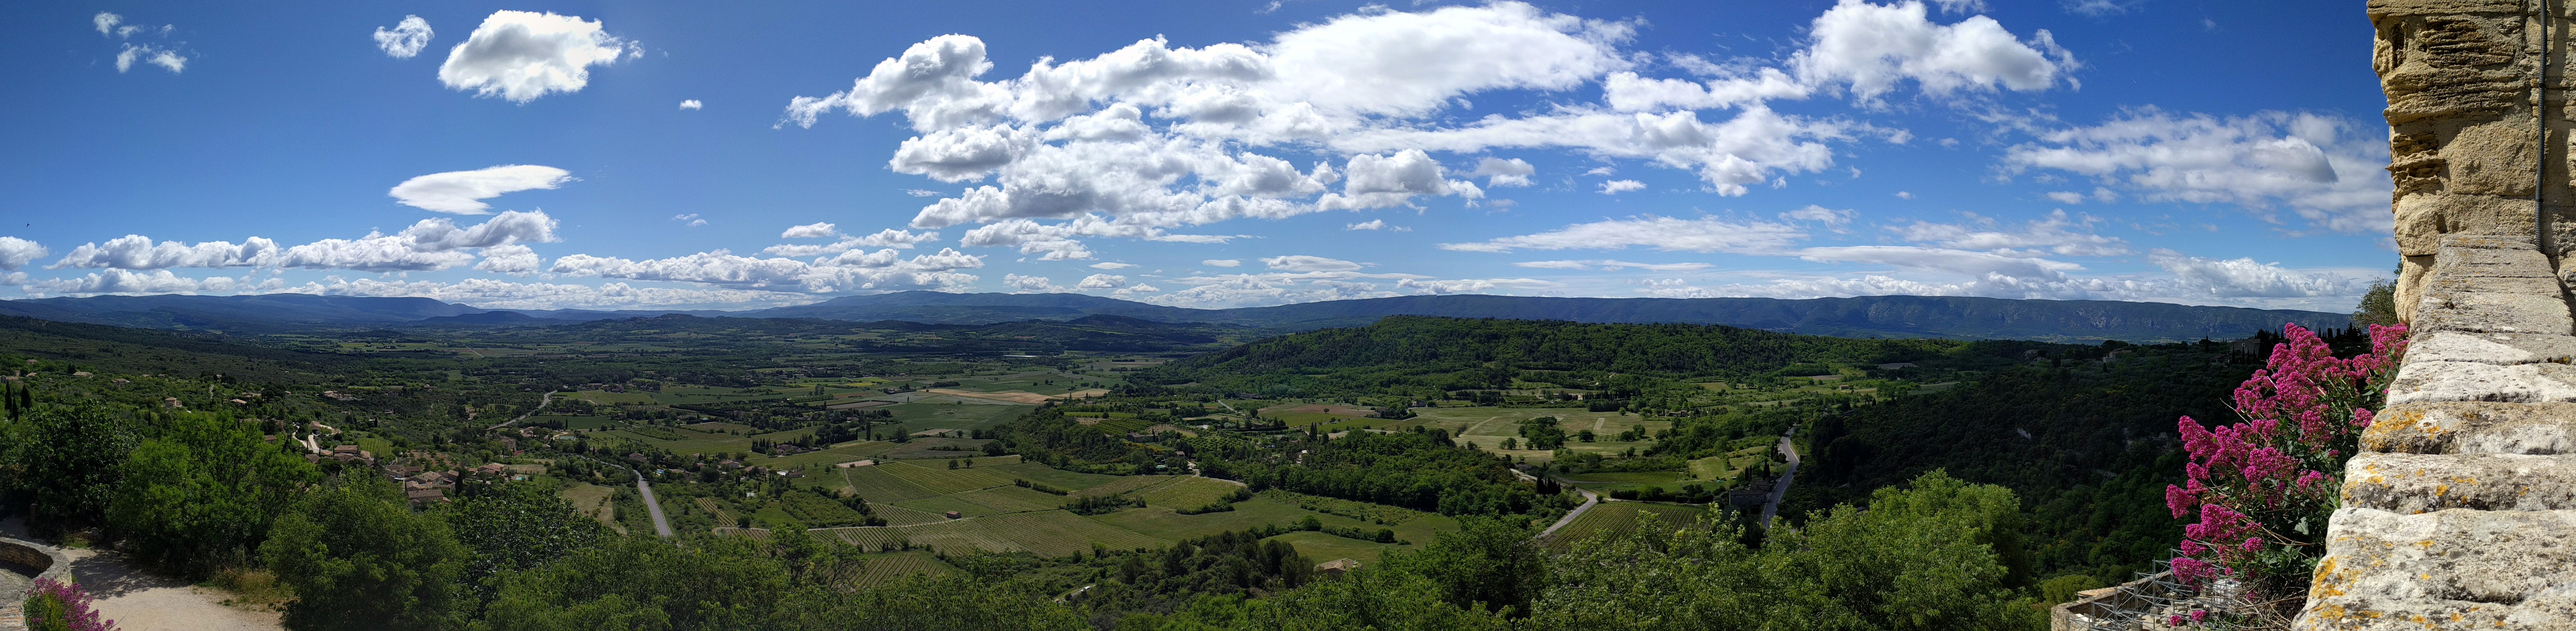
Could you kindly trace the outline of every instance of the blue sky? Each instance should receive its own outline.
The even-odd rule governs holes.
[[[2144,1],[1373,3],[1221,1],[1154,3],[755,3],[273,4],[254,11],[196,3],[18,3],[0,24],[0,188],[0,298],[136,293],[415,295],[496,308],[753,308],[890,290],[1076,291],[1179,306],[1222,307],[1427,293],[1635,297],[1939,295],[2125,300],[2343,310],[2391,267],[2385,137],[2365,15],[2352,4]]]

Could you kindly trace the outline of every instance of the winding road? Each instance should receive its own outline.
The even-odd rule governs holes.
[[[646,507],[657,534],[663,538],[669,538],[675,535],[669,525],[656,497],[649,484],[639,473],[637,479],[637,487]]]
[[[1593,492],[1578,487],[1574,488],[1586,498],[1585,502],[1572,510],[1555,523],[1537,535],[1535,539],[1543,540],[1574,521],[1580,516],[1599,503],[1599,496]]]
[[[495,430],[517,423],[541,411],[551,403],[551,399],[558,391],[550,391],[541,398],[541,404],[518,417],[489,427],[486,431]]]
[[[1792,426],[1781,438],[1778,449],[1787,459],[1787,466],[1774,485],[1772,492],[1761,513],[1760,524],[1767,529],[1770,525],[1786,493],[1800,464],[1800,459],[1791,440],[1796,428]]]

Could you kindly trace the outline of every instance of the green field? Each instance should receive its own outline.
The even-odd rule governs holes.
[[[1149,507],[1190,508],[1205,506],[1223,501],[1223,497],[1245,487],[1238,484],[1201,477],[1182,476],[1145,489],[1135,494],[1137,498],[1144,500]]]
[[[851,469],[874,468],[936,494],[961,493],[999,486],[1012,485],[1012,479],[1005,475],[974,469],[941,469],[904,462],[889,462],[869,467],[855,467]]]
[[[597,431],[593,433],[593,437],[605,436],[642,445],[648,445],[678,454],[723,453],[749,452],[751,438],[719,433],[702,432],[682,427],[642,427],[638,428]]]
[[[968,518],[1003,514],[1057,510],[1065,503],[1064,498],[1014,486],[1002,486],[969,492],[945,495],[900,503],[896,506],[936,514],[955,510]]]
[[[587,390],[567,394],[567,398],[581,399],[596,404],[623,404],[648,405],[657,403],[653,394],[641,392],[609,392],[597,390]]]
[[[839,470],[844,481],[862,498],[872,503],[890,503],[935,497],[941,494],[929,490],[888,472],[889,466],[852,467]]]
[[[870,408],[874,410],[885,410],[894,414],[894,421],[910,432],[934,429],[986,429],[1015,420],[1034,408],[1033,406],[991,400],[933,395],[920,401]]]
[[[1566,551],[1575,543],[1594,536],[1623,534],[1651,524],[1659,528],[1675,528],[1692,527],[1701,516],[1709,514],[1705,507],[1695,505],[1637,502],[1604,502],[1592,508],[1552,535],[1543,543],[1554,551]]]
[[[817,470],[827,492],[846,487],[869,501],[875,516],[886,519],[886,526],[819,529],[873,552],[883,552],[889,544],[931,548],[947,554],[1024,551],[1047,556],[1062,556],[1099,547],[1109,549],[1161,548],[1177,541],[1266,526],[1288,526],[1312,516],[1326,526],[1356,528],[1368,532],[1391,527],[1400,539],[1417,546],[1458,527],[1454,519],[1433,514],[1364,503],[1275,492],[1230,505],[1234,510],[1182,516],[1175,510],[1215,504],[1242,487],[1229,482],[1191,476],[1112,476],[1066,472],[1027,462],[952,469],[926,461],[889,461],[872,466]],[[1281,535],[1317,562],[1346,557],[1373,563],[1385,550],[1407,547],[1306,532]],[[1060,509],[1070,498],[1016,486],[1013,480],[1025,480],[1089,496],[1124,494],[1145,500],[1147,506],[1082,517]],[[774,504],[754,513],[754,518],[773,523],[790,516]]]
[[[524,423],[532,425],[559,423],[567,430],[585,430],[598,429],[612,425],[614,421],[608,417],[594,416],[576,416],[537,415],[528,417]]]
[[[761,390],[698,386],[668,386],[660,392],[651,394],[652,402],[664,405],[786,399],[787,395]]]
[[[1400,421],[1366,420],[1356,422],[1384,424],[1388,427],[1419,425],[1450,430],[1457,441],[1475,443],[1481,450],[1510,455],[1534,463],[1550,461],[1554,456],[1552,451],[1534,450],[1504,450],[1500,448],[1505,438],[1518,439],[1518,426],[1522,421],[1543,416],[1554,416],[1569,437],[1565,447],[1576,452],[1612,454],[1634,447],[1642,451],[1655,445],[1652,440],[1622,442],[1613,439],[1619,434],[1641,424],[1650,433],[1670,429],[1671,422],[1615,412],[1590,412],[1580,408],[1445,407],[1416,409],[1417,417]],[[1590,429],[1596,433],[1596,442],[1579,442],[1572,438],[1579,430]]]
[[[557,494],[561,497],[571,502],[581,513],[594,517],[604,524],[615,526],[608,509],[609,501],[614,489],[610,487],[580,483],[576,483]]]
[[[1117,476],[1071,472],[1033,463],[1016,463],[990,466],[988,470],[1000,474],[1069,491],[1078,491],[1113,482],[1125,478]],[[987,469],[979,464],[978,469]]]
[[[1145,475],[1124,476],[1103,484],[1083,489],[1073,494],[1077,497],[1097,497],[1127,493],[1169,481],[1173,476]]]
[[[875,515],[888,521],[887,526],[897,527],[936,523],[947,521],[941,514],[905,508],[894,504],[872,504]]]
[[[1170,546],[1173,542],[1106,525],[1061,510],[953,520],[915,526],[832,529],[846,541],[876,551],[899,537],[918,547],[928,547],[951,555],[975,552],[1029,552],[1045,556],[1066,556],[1098,547],[1113,549],[1156,549]]]
[[[811,467],[832,465],[851,461],[871,458],[894,446],[891,442],[859,441],[845,444],[826,450],[778,457],[751,459],[744,464],[768,467],[774,469],[801,469]]]
[[[938,576],[956,571],[953,567],[938,559],[932,552],[913,551],[865,555],[863,574],[855,582],[862,586],[874,586],[889,583],[914,575]]]
[[[1342,558],[1350,558],[1361,562],[1365,565],[1375,563],[1384,552],[1404,548],[1400,546],[1363,541],[1316,532],[1295,532],[1272,537],[1268,540],[1285,542],[1294,546],[1300,554],[1307,557],[1310,562],[1321,563]]]

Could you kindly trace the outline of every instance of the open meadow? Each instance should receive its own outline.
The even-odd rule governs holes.
[[[1556,458],[1552,450],[1501,449],[1506,438],[1518,440],[1520,423],[1539,417],[1555,417],[1569,438],[1565,446],[1576,453],[1619,454],[1630,448],[1647,449],[1656,444],[1651,440],[1629,441],[1614,440],[1621,433],[1642,425],[1648,435],[1671,428],[1671,421],[1615,412],[1592,412],[1579,408],[1440,407],[1415,409],[1416,418],[1399,421],[1375,421],[1387,427],[1420,425],[1449,430],[1454,438],[1462,444],[1472,442],[1480,449],[1535,463],[1547,462]],[[1571,437],[1587,428],[1596,434],[1595,442],[1582,442]]]
[[[1109,476],[1062,471],[1031,463],[1012,462],[951,469],[921,461],[888,461],[876,465],[838,469],[832,476],[842,486],[825,490],[854,493],[866,500],[887,526],[819,529],[873,552],[929,549],[948,554],[1026,552],[1053,557],[1096,549],[1157,549],[1182,540],[1266,526],[1292,526],[1310,517],[1325,527],[1364,531],[1392,530],[1404,544],[1390,544],[1306,531],[1277,535],[1317,562],[1346,557],[1372,562],[1387,550],[1418,546],[1457,526],[1453,518],[1391,507],[1274,491],[1239,503],[1225,501],[1242,486],[1231,482],[1192,476]],[[1145,505],[1096,515],[1078,515],[1063,508],[1073,499],[1114,497],[1141,499]],[[1179,510],[1222,505],[1231,509],[1186,516]],[[1069,492],[1063,497],[1033,487]]]

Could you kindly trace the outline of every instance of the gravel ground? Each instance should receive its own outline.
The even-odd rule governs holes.
[[[229,596],[221,590],[202,588],[137,570],[115,555],[88,550],[66,550],[73,559],[73,572],[78,583],[92,594],[104,618],[113,620],[121,631],[281,631],[279,613],[268,611],[258,611],[221,604]]]
[[[63,550],[71,558],[74,580],[94,597],[98,609],[122,631],[282,631],[279,613],[222,605],[228,594],[220,590],[195,587],[189,584],[141,571],[114,554],[82,549]],[[21,591],[32,575],[23,573],[27,568],[0,563],[0,593],[14,593],[12,586]],[[0,520],[0,533],[25,540],[28,536],[20,519]]]

